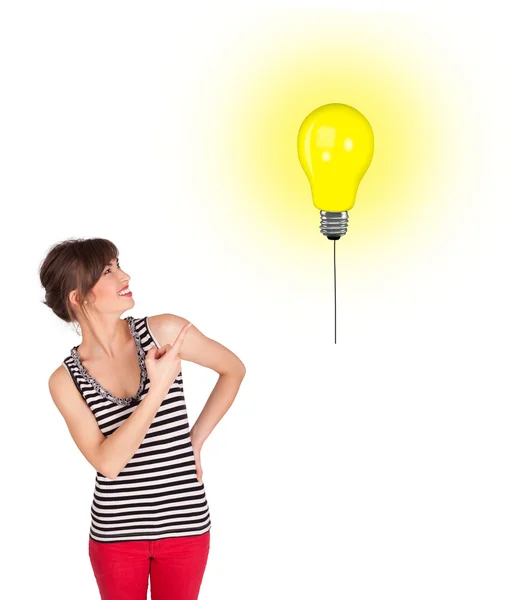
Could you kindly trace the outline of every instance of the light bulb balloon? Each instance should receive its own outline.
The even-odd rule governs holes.
[[[320,210],[321,218],[320,230],[329,240],[338,240],[347,232],[348,211],[354,206],[359,185],[372,160],[374,149],[374,133],[368,121],[356,108],[340,103],[332,103],[321,106],[310,113],[303,121],[298,132],[297,146],[299,160],[310,184],[314,206]]]

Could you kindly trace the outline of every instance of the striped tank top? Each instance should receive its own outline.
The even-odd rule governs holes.
[[[211,529],[211,519],[204,484],[197,480],[195,460],[190,437],[190,428],[183,390],[182,372],[180,371],[161,404],[141,444],[133,456],[115,479],[109,479],[97,471],[91,508],[90,539],[100,542],[136,541],[200,535]],[[63,363],[79,391],[96,418],[100,431],[108,438],[133,412],[150,388],[144,358],[153,344],[160,347],[149,328],[147,318],[125,317],[135,343],[141,374],[139,390],[134,398],[118,398],[109,393],[83,368],[75,345]]]

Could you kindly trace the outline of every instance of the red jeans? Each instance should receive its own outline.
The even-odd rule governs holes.
[[[89,537],[89,556],[102,600],[147,600],[148,577],[151,581],[151,600],[197,600],[210,548],[210,530],[201,535],[174,537],[149,541],[98,542]]]

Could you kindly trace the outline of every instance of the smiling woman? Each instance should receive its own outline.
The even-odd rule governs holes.
[[[152,562],[151,577],[156,587],[178,585],[178,564],[175,571],[171,564],[185,544],[189,544],[189,562],[179,576],[189,579],[188,588],[198,593],[208,556],[211,519],[203,482],[200,452],[204,441],[233,403],[245,374],[245,367],[239,358],[226,347],[207,337],[183,317],[169,314],[121,319],[121,314],[135,305],[129,286],[130,277],[120,266],[117,247],[107,239],[68,240],[53,247],[40,267],[40,280],[46,291],[44,303],[60,318],[68,323],[77,323],[82,333],[82,342],[73,348],[49,379],[49,391],[78,448],[97,471],[91,510],[89,554],[102,597],[109,595],[112,589],[128,590],[128,599],[145,588],[151,555],[162,560]],[[191,429],[184,397],[181,358],[218,371],[220,378],[194,425]],[[132,561],[131,566],[107,577],[104,565],[115,560],[122,565],[125,559]]]

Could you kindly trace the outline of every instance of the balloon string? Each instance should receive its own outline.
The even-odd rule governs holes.
[[[334,248],[334,309],[335,337],[335,343],[337,343],[337,317],[336,298],[337,294],[336,289],[336,240],[333,240]]]

